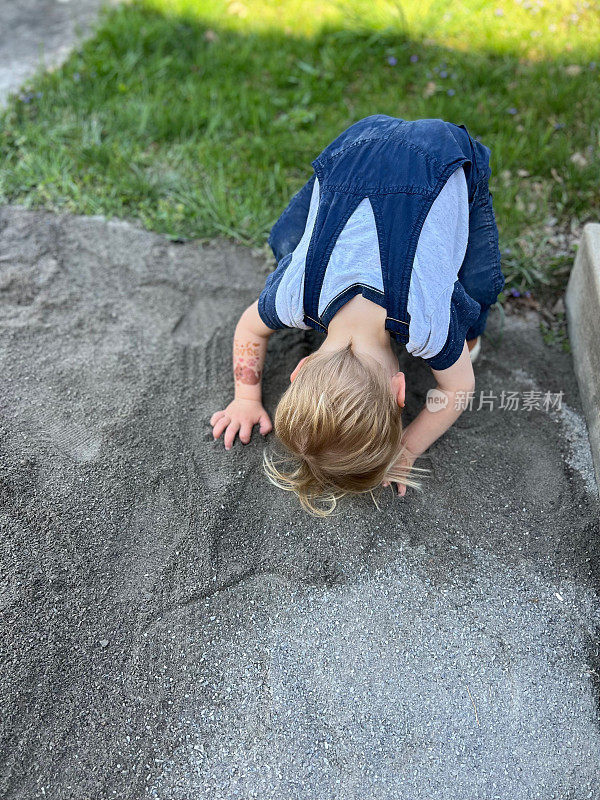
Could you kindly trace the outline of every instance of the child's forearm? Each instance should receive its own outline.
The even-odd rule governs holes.
[[[426,405],[417,416],[405,429],[402,436],[402,442],[407,449],[416,455],[421,455],[444,433],[450,428],[462,413],[472,389],[456,391],[451,391],[447,389],[442,389],[438,386],[439,397],[443,400],[441,392],[448,398],[447,404],[442,408],[443,403],[437,404],[433,407],[440,410],[431,411]]]
[[[264,337],[253,332],[246,327],[241,319],[236,328],[233,341],[233,369],[235,388],[235,398],[255,400],[261,403],[262,397],[262,390],[261,383],[268,341],[268,337]]]

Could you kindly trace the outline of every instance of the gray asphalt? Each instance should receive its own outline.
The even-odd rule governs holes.
[[[1,551],[0,797],[57,799],[259,800],[455,800],[581,800],[600,797],[599,656],[599,503],[570,355],[543,344],[536,316],[509,316],[500,342],[499,317],[494,315],[476,372],[478,392],[564,392],[560,409],[468,410],[423,461],[432,471],[422,494],[410,490],[403,500],[383,491],[376,509],[367,497],[346,503],[340,517],[316,521],[302,513],[294,499],[268,483],[260,467],[264,441],[256,433],[248,447],[237,442],[229,453],[212,440],[209,417],[231,397],[230,343],[238,315],[258,294],[270,265],[260,255],[224,242],[178,244],[123,223],[4,207],[0,212],[0,544]],[[271,338],[265,375],[265,402],[271,413],[296,361],[320,344],[320,333],[285,330]],[[424,363],[401,354],[408,385],[407,421],[416,414],[433,379]]]

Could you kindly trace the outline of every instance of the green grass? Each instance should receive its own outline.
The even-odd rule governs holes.
[[[571,352],[570,341],[568,335],[566,316],[564,312],[557,313],[552,322],[540,321],[540,331],[545,344],[559,348],[564,352]]]
[[[384,113],[408,119],[439,117],[461,124],[492,149],[492,189],[508,285],[544,295],[562,288],[574,253],[560,252],[550,235],[573,220],[598,219],[600,204],[599,172],[600,116],[600,8],[597,2],[562,0],[466,0],[451,4],[439,0],[415,2],[286,0],[210,2],[194,0],[149,0],[104,11],[98,31],[57,71],[39,74],[11,100],[0,118],[0,201],[138,220],[148,228],[176,237],[228,236],[248,245],[261,246],[290,197],[311,175],[310,161],[344,128],[367,114]],[[544,227],[548,217],[557,219],[554,228]]]

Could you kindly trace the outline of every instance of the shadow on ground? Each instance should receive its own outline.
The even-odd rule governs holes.
[[[570,357],[543,345],[535,318],[508,318],[499,347],[487,342],[477,370],[478,392],[565,392],[560,410],[483,410],[467,412],[430,453],[431,476],[422,494],[410,493],[404,501],[382,492],[379,512],[366,497],[348,504],[342,517],[321,521],[303,515],[294,499],[269,484],[261,471],[261,437],[228,453],[212,439],[208,419],[231,396],[231,337],[239,314],[259,294],[268,267],[248,251],[224,242],[176,244],[124,223],[7,208],[0,210],[1,506],[2,546],[2,723],[0,793],[7,798],[154,798],[168,800],[442,798],[590,798],[600,793],[598,706],[598,500]],[[321,341],[317,332],[284,331],[272,336],[265,376],[266,406],[272,411],[294,364]],[[406,357],[411,418],[434,381],[424,363]]]

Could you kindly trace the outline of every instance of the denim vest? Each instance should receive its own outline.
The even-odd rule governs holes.
[[[487,213],[483,225],[470,225],[467,253],[481,254],[481,245],[485,245],[488,258],[492,246],[488,285],[477,299],[468,294],[460,280],[456,281],[452,297],[452,317],[446,346],[431,366],[441,369],[453,363],[462,349],[466,332],[473,326],[504,285],[488,183],[490,172],[490,149],[470,136],[465,126],[434,119],[406,120],[376,113],[359,121],[345,130],[311,162],[320,187],[319,207],[307,255],[304,277],[304,324],[325,333],[332,317],[350,298],[359,293],[381,304],[381,298],[371,297],[367,288],[356,284],[347,288],[330,303],[320,317],[318,312],[319,298],[328,262],[338,237],[361,201],[368,196],[372,207],[378,234],[386,314],[385,327],[397,342],[408,343],[410,318],[407,307],[412,267],[422,226],[435,199],[452,173],[462,164],[467,183],[470,214],[473,205],[484,206]],[[296,245],[302,233],[298,221],[294,222],[294,208],[302,205],[297,195],[273,228],[269,240],[277,258],[282,254],[282,246],[289,253]],[[315,175],[298,194],[309,200]]]

